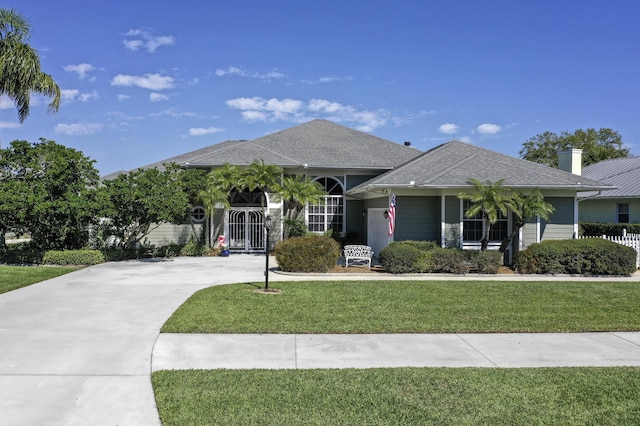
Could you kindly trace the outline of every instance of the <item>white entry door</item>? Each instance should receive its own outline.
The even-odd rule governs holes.
[[[367,211],[367,241],[369,246],[371,246],[375,257],[378,257],[380,251],[388,245],[392,240],[388,235],[388,219],[384,217],[385,208],[369,208]]]

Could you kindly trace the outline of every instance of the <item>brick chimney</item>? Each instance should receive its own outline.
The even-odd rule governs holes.
[[[582,149],[570,148],[569,149],[558,152],[558,166],[560,170],[563,170],[577,175],[581,175],[582,163]]]

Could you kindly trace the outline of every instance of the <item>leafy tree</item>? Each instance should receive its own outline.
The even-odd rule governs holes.
[[[240,185],[251,191],[255,190],[259,190],[265,194],[269,190],[277,194],[279,182],[282,174],[282,168],[276,165],[269,164],[265,164],[263,160],[254,160],[247,168],[243,170]],[[264,210],[264,203],[265,199],[261,197],[261,206]]]
[[[104,186],[103,190],[110,203],[110,207],[105,214],[110,234],[118,238],[122,247],[131,248],[162,223],[179,223],[183,222],[190,207],[189,198],[185,189],[184,170],[175,164],[166,164],[165,170],[151,169],[140,169],[119,175],[114,179],[103,182]]]
[[[580,129],[572,133],[564,131],[559,135],[548,131],[537,135],[527,140],[519,152],[520,158],[558,168],[558,152],[570,148],[583,149],[583,165],[587,165],[608,159],[629,157],[630,152],[629,148],[624,148],[621,135],[612,129],[604,128],[597,130],[590,128],[585,131]]]
[[[298,175],[294,176],[287,176],[283,177],[279,185],[279,194],[285,203],[286,215],[284,223],[284,239],[288,238],[290,228],[304,208],[307,203],[316,204],[320,202],[327,193],[322,186],[316,181],[312,181],[301,176]]]
[[[464,200],[469,200],[472,204],[465,214],[467,218],[472,218],[481,213],[484,224],[484,234],[480,240],[482,252],[488,248],[491,225],[495,224],[501,215],[506,216],[510,206],[510,190],[503,186],[504,178],[494,183],[488,182],[484,184],[477,179],[473,178],[470,181],[476,191],[472,193],[460,193],[458,197]]]
[[[15,102],[20,122],[24,121],[29,114],[31,93],[39,93],[52,99],[49,105],[49,112],[56,112],[59,108],[61,97],[60,89],[52,77],[41,71],[40,60],[38,54],[28,43],[30,35],[30,26],[26,19],[13,9],[0,9],[0,95],[6,95]]]
[[[0,234],[4,235],[7,229],[15,226],[25,228],[30,232],[33,244],[43,249],[77,249],[83,247],[88,241],[88,226],[94,223],[104,205],[96,193],[99,177],[93,161],[86,157],[81,152],[60,145],[50,140],[40,139],[39,143],[30,144],[26,141],[14,141],[9,148],[0,151],[0,191],[2,198],[0,205]]]
[[[538,216],[548,220],[555,209],[551,204],[544,201],[544,197],[538,188],[528,194],[512,192],[509,202],[510,209],[514,216],[512,227],[512,232],[504,238],[499,249],[500,252],[505,252],[511,242],[530,218]]]

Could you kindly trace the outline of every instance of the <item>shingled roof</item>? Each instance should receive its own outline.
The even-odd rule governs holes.
[[[582,175],[588,178],[604,182],[615,187],[615,189],[600,193],[584,193],[579,195],[579,198],[640,198],[640,157],[631,157],[627,158],[622,158],[606,160],[586,166],[582,170]]]
[[[310,168],[327,168],[350,169],[358,168],[388,170],[420,155],[421,151],[321,119],[318,119],[252,140],[243,142],[227,149],[215,149],[215,144],[209,154],[188,162],[188,166],[200,167],[205,166],[218,166],[228,163],[240,165],[249,164],[255,160],[263,160],[268,164],[274,164],[284,167],[297,167],[305,165]]]
[[[436,147],[401,166],[383,174],[349,190],[348,195],[378,188],[401,187],[414,187],[440,189],[470,187],[469,179],[475,178],[483,182],[494,182],[505,178],[504,185],[513,188],[541,188],[568,189],[580,191],[611,189],[609,185],[547,166],[513,157],[469,144],[454,140]]]

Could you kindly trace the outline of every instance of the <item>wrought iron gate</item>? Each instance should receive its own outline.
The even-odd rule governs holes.
[[[265,245],[264,216],[263,212],[260,208],[250,207],[245,207],[241,208],[229,208],[228,217],[225,233],[228,237],[228,246],[230,250],[250,252],[257,251],[264,251]]]

